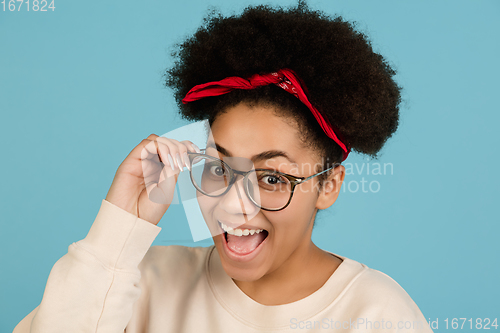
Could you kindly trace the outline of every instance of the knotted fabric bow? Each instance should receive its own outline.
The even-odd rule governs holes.
[[[282,69],[275,72],[261,75],[256,73],[247,79],[239,77],[228,77],[218,81],[210,82],[194,86],[186,95],[182,101],[184,104],[201,99],[206,97],[223,95],[237,89],[254,89],[258,87],[273,84],[278,86],[297,97],[301,102],[307,106],[314,116],[327,136],[334,140],[342,149],[344,152],[342,161],[346,159],[350,151],[350,147],[342,142],[335,133],[331,125],[309,101],[307,97],[307,89],[302,81],[295,72],[289,69]]]

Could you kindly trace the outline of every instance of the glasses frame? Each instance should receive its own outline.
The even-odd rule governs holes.
[[[335,166],[315,174],[308,177],[299,177],[283,173],[275,170],[259,168],[246,171],[235,170],[226,163],[218,158],[205,154],[206,148],[204,149],[200,149],[200,154],[187,151],[190,165],[190,174],[191,182],[200,193],[212,197],[218,197],[226,194],[235,182],[238,175],[242,175],[245,193],[252,202],[254,204],[261,209],[268,211],[279,211],[285,209],[290,203],[294,193],[295,187],[309,180],[334,168]],[[288,179],[292,185],[289,199],[283,207],[278,209],[273,209],[265,208],[260,205],[250,196],[248,188],[248,175],[254,171],[270,171],[278,174]],[[199,188],[194,180],[192,171],[193,169],[192,165],[193,159],[198,156],[207,157],[221,162],[230,172],[230,179],[229,184],[223,193],[216,195],[211,195],[206,193]]]

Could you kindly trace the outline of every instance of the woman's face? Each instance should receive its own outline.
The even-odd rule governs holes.
[[[202,212],[211,232],[223,266],[227,274],[237,281],[255,281],[276,270],[286,263],[294,265],[308,249],[311,244],[311,235],[314,218],[317,208],[323,209],[324,202],[318,195],[318,178],[315,177],[296,187],[290,204],[281,211],[264,211],[252,203],[245,193],[242,186],[242,177],[238,176],[236,183],[225,195],[218,197],[210,197],[198,193],[198,199]],[[313,152],[301,146],[295,124],[275,115],[272,109],[259,106],[251,107],[241,103],[218,116],[211,126],[212,135],[216,145],[212,145],[210,137],[207,147],[206,154],[228,161],[230,166],[237,170],[247,171],[251,168],[237,159],[253,162],[253,168],[272,169],[299,177],[305,177],[315,174],[315,165],[321,161]],[[239,229],[263,229],[266,231],[246,236],[229,235],[227,240],[218,221]],[[289,157],[279,156],[258,160],[254,156],[271,151],[279,151]]]

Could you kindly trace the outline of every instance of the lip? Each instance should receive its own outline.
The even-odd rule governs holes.
[[[269,231],[264,228],[251,225],[244,224],[236,225],[233,224],[219,219],[216,220],[219,222],[220,222],[233,229],[253,229],[258,230],[260,229],[265,230],[269,232]]]
[[[250,261],[256,257],[261,252],[269,237],[269,233],[268,231],[268,236],[259,244],[255,250],[247,254],[242,255],[234,252],[229,249],[226,239],[224,234],[225,232],[222,228],[219,221],[217,219],[217,224],[219,229],[220,229],[223,246],[224,252],[226,256],[230,259],[234,261],[241,262],[246,262]]]

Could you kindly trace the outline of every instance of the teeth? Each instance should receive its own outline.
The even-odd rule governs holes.
[[[219,221],[218,221],[220,224],[223,230],[227,232],[228,234],[238,236],[244,236],[257,234],[265,230],[261,229],[234,229],[226,225]]]

